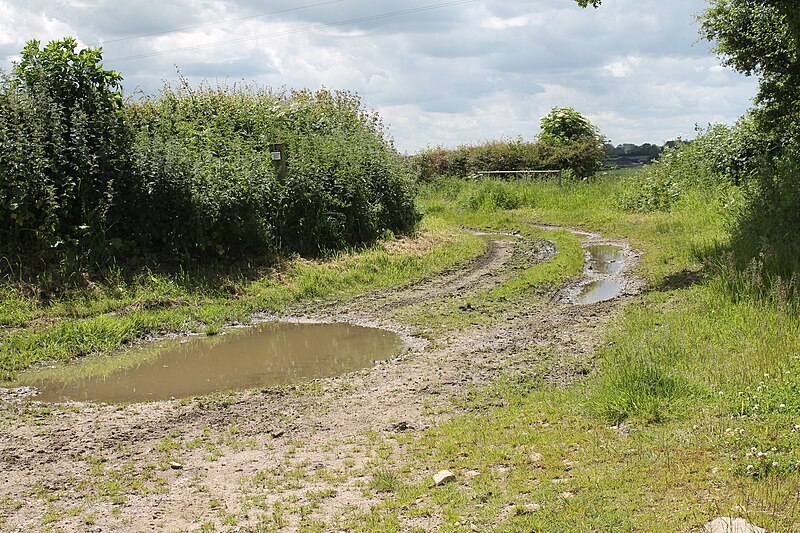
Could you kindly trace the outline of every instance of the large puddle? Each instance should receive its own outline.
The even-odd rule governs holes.
[[[620,272],[624,264],[625,255],[623,249],[619,246],[599,244],[584,247],[589,254],[587,269],[592,276],[593,280],[582,286],[573,299],[573,303],[587,305],[613,299],[619,296],[624,288],[622,280],[606,277],[612,276]]]
[[[334,376],[368,367],[378,360],[385,360],[399,351],[403,344],[398,335],[385,330],[342,324],[308,324],[266,323],[255,327],[232,330],[219,337],[201,337],[174,341],[116,358],[104,358],[100,365],[117,363],[114,367],[104,369],[95,361],[88,361],[60,368],[25,373],[18,385],[33,386],[42,392],[34,400],[53,402],[72,400],[117,403],[179,398],[216,392],[289,384],[317,378]]]

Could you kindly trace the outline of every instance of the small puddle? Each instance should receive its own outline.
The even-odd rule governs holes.
[[[574,303],[586,305],[613,299],[620,295],[622,291],[622,283],[617,280],[597,280],[584,285],[574,299]]]
[[[143,349],[115,358],[103,358],[103,363],[88,361],[55,369],[28,372],[22,375],[19,384],[36,387],[42,393],[31,399],[47,402],[55,402],[71,400],[115,403],[160,400],[206,394],[214,392],[283,385],[324,377],[329,377],[369,367],[377,360],[385,360],[399,351],[403,344],[399,336],[389,331],[343,324],[316,324],[266,323],[250,328],[230,331],[219,337],[200,337],[164,343],[164,347]],[[97,364],[115,364],[116,368],[102,369]]]
[[[577,293],[572,299],[573,303],[587,305],[613,299],[619,296],[623,289],[623,283],[621,279],[608,278],[621,271],[624,265],[625,253],[621,247],[612,245],[599,244],[586,246],[585,250],[590,254],[587,263],[587,271],[590,276],[590,281],[586,284],[581,286]]]

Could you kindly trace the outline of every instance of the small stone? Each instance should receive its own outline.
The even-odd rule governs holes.
[[[531,461],[535,463],[541,462],[544,458],[542,454],[537,452],[533,452],[530,456]]]
[[[448,470],[442,470],[433,476],[433,479],[436,486],[440,486],[446,483],[450,482],[455,481],[456,478],[454,474]]]
[[[564,492],[560,494],[560,497],[563,499],[571,499],[575,497],[574,493],[570,492]]]
[[[169,463],[170,468],[178,470],[181,469],[183,469],[184,465],[181,463],[173,461]]]
[[[766,533],[766,530],[747,522],[743,518],[720,517],[704,525],[704,530],[710,533]]]
[[[471,470],[464,473],[464,477],[468,479],[472,479],[479,476],[480,472],[476,470]]]

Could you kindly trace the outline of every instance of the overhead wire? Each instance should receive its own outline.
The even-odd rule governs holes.
[[[454,0],[448,2],[368,16],[360,17],[328,23],[323,23],[270,33],[215,42],[144,53],[115,58],[106,59],[103,63],[121,62],[176,53],[203,49],[258,40],[307,32],[322,29],[337,27],[356,23],[365,22],[408,15],[478,2],[480,0]]]

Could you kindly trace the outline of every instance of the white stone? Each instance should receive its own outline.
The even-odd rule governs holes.
[[[455,481],[456,478],[454,474],[448,470],[442,470],[433,476],[433,479],[436,486],[440,486],[446,483],[450,482]]]
[[[766,533],[766,530],[747,522],[741,518],[720,517],[704,525],[705,532],[714,533]]]

